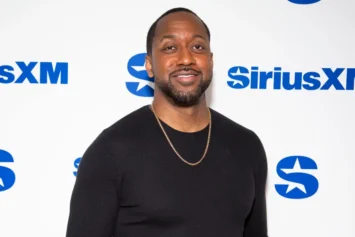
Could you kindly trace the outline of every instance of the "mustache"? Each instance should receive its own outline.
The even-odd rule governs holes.
[[[199,74],[202,72],[199,70],[194,69],[190,67],[184,67],[184,68],[176,70],[170,73],[170,76],[176,73],[184,71],[192,71]]]

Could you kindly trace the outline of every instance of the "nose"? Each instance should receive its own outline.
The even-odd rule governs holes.
[[[195,59],[191,53],[189,49],[182,47],[181,47],[179,51],[177,63],[179,65],[183,65],[185,66],[195,64]]]

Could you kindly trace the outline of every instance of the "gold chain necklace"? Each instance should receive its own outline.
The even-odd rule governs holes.
[[[180,159],[185,163],[191,166],[195,166],[201,163],[202,161],[205,157],[207,153],[209,147],[211,134],[211,128],[212,124],[211,113],[209,109],[208,108],[209,116],[209,129],[208,133],[207,144],[203,155],[201,159],[198,161],[194,163],[189,162],[184,159],[177,151],[170,140],[161,123],[154,109],[152,104],[150,107],[161,129],[170,145],[173,150]]]

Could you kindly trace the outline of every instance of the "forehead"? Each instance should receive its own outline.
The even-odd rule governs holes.
[[[161,37],[167,34],[174,34],[178,36],[181,35],[194,35],[196,34],[201,35],[207,39],[208,39],[207,31],[201,20],[196,16],[190,13],[186,12],[177,12],[168,15],[160,19],[157,24],[155,34],[155,38],[159,39]]]

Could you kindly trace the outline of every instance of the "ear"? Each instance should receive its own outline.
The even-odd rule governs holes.
[[[212,68],[214,63],[213,58],[213,53],[211,51],[210,58],[211,62],[210,62],[212,66]]]
[[[152,59],[150,55],[149,57],[148,53],[145,58],[145,66],[147,73],[150,78],[153,78],[154,76],[152,61]]]

